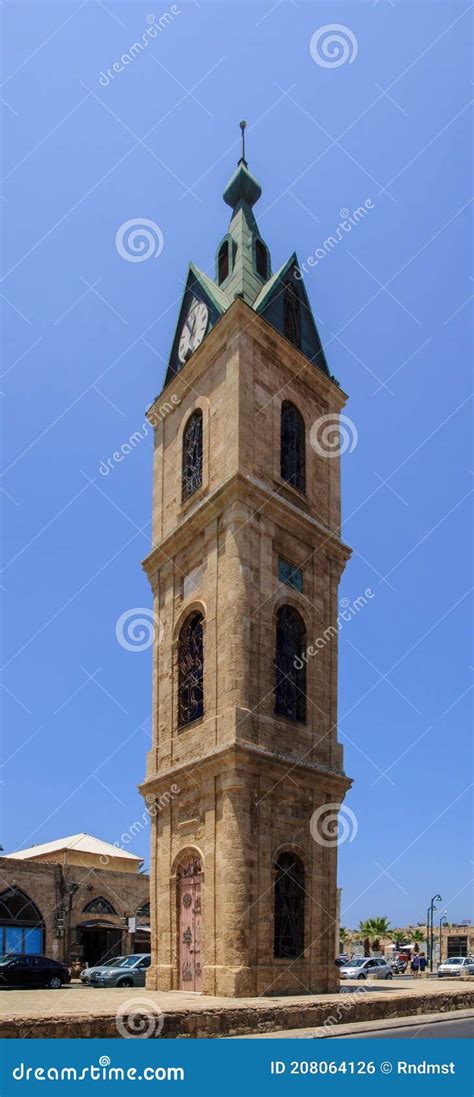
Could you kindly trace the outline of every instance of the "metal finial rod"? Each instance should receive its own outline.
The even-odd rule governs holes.
[[[242,150],[241,161],[246,165],[245,150],[245,130],[248,123],[243,119],[240,123],[241,134],[242,144]]]

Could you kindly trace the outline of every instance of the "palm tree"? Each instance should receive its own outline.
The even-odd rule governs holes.
[[[372,924],[371,920],[367,920],[359,922],[359,931],[363,938],[364,956],[370,956],[370,951],[372,931]]]
[[[371,949],[375,952],[380,950],[380,938],[389,936],[391,933],[389,920],[385,917],[378,916],[367,920],[360,923],[359,930],[364,938],[364,956],[370,956]]]
[[[370,920],[372,927],[373,938],[372,943],[372,949],[374,952],[380,950],[380,938],[389,936],[390,932],[390,921],[385,917],[378,916]]]
[[[416,930],[410,931],[407,936],[410,941],[414,943],[414,952],[418,954],[420,944],[425,942],[426,935],[427,934],[417,928]]]

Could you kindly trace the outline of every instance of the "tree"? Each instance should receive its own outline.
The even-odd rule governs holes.
[[[408,937],[410,941],[414,943],[414,952],[418,953],[420,944],[425,942],[426,933],[421,930],[418,929],[408,932]]]
[[[359,930],[363,938],[364,956],[370,956],[371,937],[372,931],[372,924],[370,920],[369,920],[359,922]]]
[[[364,938],[364,956],[370,956],[371,948],[374,953],[380,950],[380,938],[386,937],[391,935],[390,925],[389,920],[385,917],[378,916],[367,920],[360,923],[359,929]]]

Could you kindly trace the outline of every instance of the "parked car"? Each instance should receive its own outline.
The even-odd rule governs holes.
[[[133,954],[122,958],[115,966],[104,967],[91,985],[98,987],[122,987],[145,986],[146,970],[150,965],[151,959],[151,954]]]
[[[99,965],[83,969],[80,973],[80,980],[85,985],[89,985],[95,983],[99,974],[111,967],[115,967],[121,963],[126,957],[124,956],[117,956],[103,962]]]
[[[391,964],[385,960],[380,958],[357,957],[348,961],[348,963],[340,968],[340,975],[341,979],[356,979],[363,980],[368,978],[385,979],[393,979],[393,974]]]
[[[459,977],[464,974],[474,975],[474,957],[450,957],[438,966],[438,976],[441,978],[445,976],[454,977]]]
[[[58,989],[64,984],[69,983],[71,978],[69,968],[64,964],[44,956],[31,954],[17,955],[0,955],[0,988],[12,987],[23,988],[48,987]]]
[[[342,954],[337,957],[336,956],[335,962],[336,966],[340,967],[347,964],[349,960],[349,958],[346,954]]]

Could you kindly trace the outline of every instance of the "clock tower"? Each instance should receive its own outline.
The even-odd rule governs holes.
[[[144,564],[153,591],[156,626],[153,662],[153,737],[142,791],[151,815],[151,963],[147,984],[150,989],[182,989],[227,996],[317,993],[336,989],[337,847],[326,831],[351,783],[343,771],[342,749],[337,740],[337,645],[338,583],[350,553],[341,539],[339,459],[316,442],[320,423],[336,422],[347,397],[330,375],[295,253],[276,272],[252,211],[262,192],[249,168],[243,154],[223,196],[232,211],[229,227],[218,246],[214,279],[190,264],[163,391],[148,413],[155,426],[153,510],[153,547]]]

